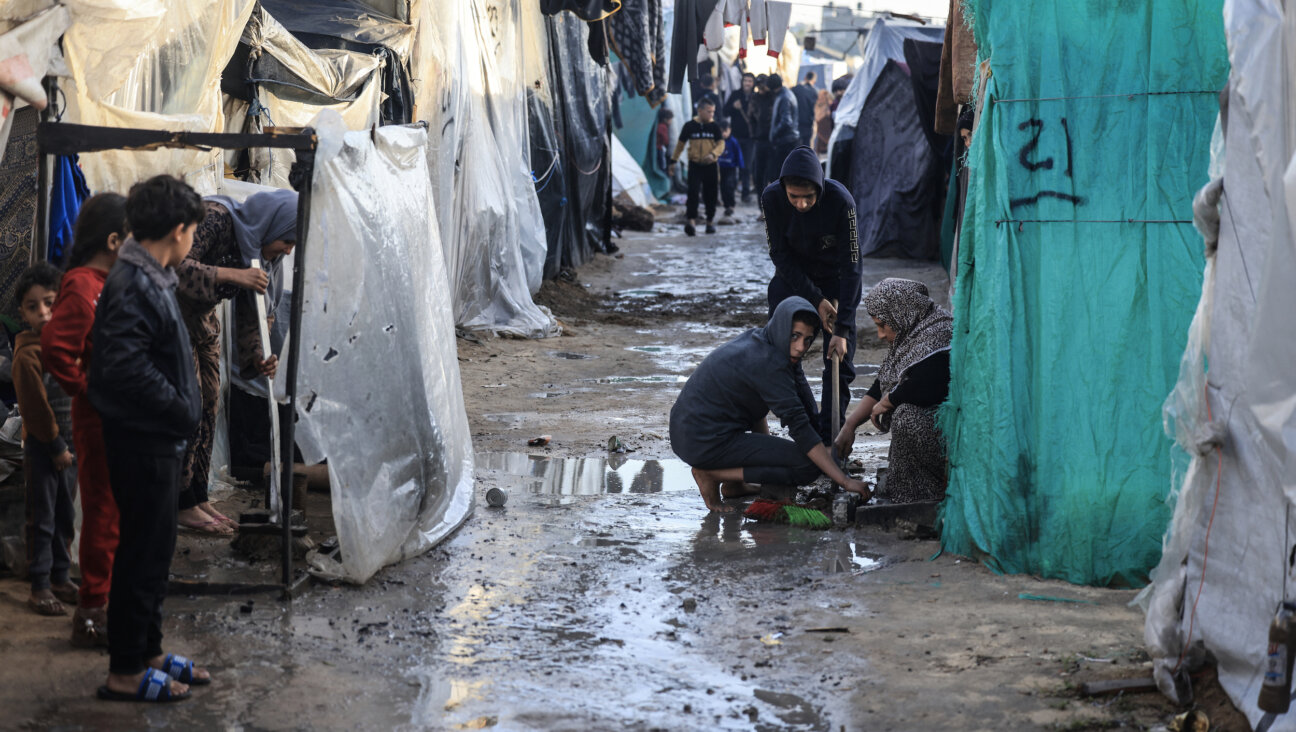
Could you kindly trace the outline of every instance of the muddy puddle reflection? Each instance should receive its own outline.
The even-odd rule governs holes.
[[[694,485],[689,467],[679,460],[647,460],[627,459],[619,456],[586,458],[556,458],[518,453],[485,453],[476,455],[479,468],[495,471],[514,479],[513,486],[529,493],[543,495],[594,495],[694,490]]]

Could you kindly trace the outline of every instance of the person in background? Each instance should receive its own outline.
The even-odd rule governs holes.
[[[704,99],[698,106],[698,116],[684,125],[673,153],[668,172],[673,175],[674,167],[681,153],[688,148],[688,190],[685,232],[688,236],[695,236],[698,213],[699,195],[705,205],[707,234],[715,234],[714,218],[717,206],[719,175],[717,161],[724,151],[726,145],[718,125],[714,120],[715,104],[708,99]]]
[[[173,176],[159,175],[132,186],[126,203],[132,237],[123,246],[102,290],[91,335],[95,348],[89,374],[88,397],[102,419],[111,484],[119,511],[120,539],[113,566],[108,616],[110,666],[107,679],[97,692],[100,700],[164,702],[187,698],[190,685],[210,683],[210,675],[180,655],[163,655],[162,612],[177,532],[178,492],[185,449],[199,421],[201,406],[192,350],[175,292],[177,281],[174,267],[184,260],[192,245],[196,227],[205,214],[201,198],[189,186]]]
[[[39,615],[54,616],[67,614],[63,603],[75,604],[79,587],[68,578],[71,561],[69,549],[75,534],[73,502],[76,480],[74,456],[70,449],[71,427],[70,400],[52,380],[47,380],[41,360],[40,336],[52,313],[62,274],[55,266],[39,261],[23,272],[17,282],[16,293],[21,319],[29,328],[17,335],[13,360],[13,377],[24,434],[23,468],[26,485],[26,540],[31,588],[27,606]]]
[[[854,411],[849,414],[834,441],[835,452],[842,457],[849,455],[857,428],[868,419],[882,432],[890,432],[888,496],[896,502],[944,499],[946,487],[946,466],[944,441],[935,420],[938,406],[947,398],[950,379],[950,348],[953,320],[951,313],[932,302],[925,284],[910,280],[889,277],[873,287],[863,302],[875,325],[879,338],[891,344],[873,385]]]
[[[71,643],[78,647],[107,646],[107,609],[113,560],[118,543],[118,512],[109,481],[102,422],[87,398],[88,371],[92,358],[90,335],[101,290],[127,236],[126,198],[116,193],[101,193],[84,201],[74,227],[74,241],[49,323],[41,331],[42,358],[49,373],[72,398],[72,421],[82,513],[79,553],[81,583],[78,605],[72,619]]]
[[[798,104],[794,94],[784,86],[782,78],[777,74],[773,74],[768,77],[767,81],[772,97],[771,121],[769,135],[771,146],[771,153],[766,162],[767,167],[765,178],[771,182],[780,177],[780,170],[783,162],[794,148],[798,146],[799,134],[797,130]]]
[[[826,155],[833,127],[833,97],[827,90],[820,90],[814,109],[815,121],[815,130],[813,146],[816,153],[822,155]]]
[[[812,141],[815,116],[815,107],[819,93],[815,86],[817,76],[815,72],[811,71],[805,74],[802,83],[795,86],[792,91],[797,101],[797,128],[799,139],[799,145],[810,145]]]
[[[700,80],[701,93],[693,99],[693,107],[696,114],[702,103],[705,101],[711,102],[714,110],[714,116],[718,119],[724,118],[721,106],[722,101],[719,96],[716,90],[716,80],[711,75],[704,75]]]
[[[753,98],[753,135],[755,142],[753,159],[750,163],[752,167],[753,185],[758,196],[770,182],[767,176],[770,164],[769,160],[774,153],[770,137],[773,109],[773,96],[769,86],[769,76],[757,75]]]
[[[740,149],[744,165],[739,170],[739,181],[741,185],[743,203],[749,203],[753,188],[752,163],[755,157],[754,120],[755,75],[749,72],[742,75],[742,86],[731,93],[724,107],[725,114],[732,125],[732,138]]]
[[[731,122],[722,120],[719,125],[725,145],[723,152],[718,160],[720,176],[720,193],[724,208],[724,216],[729,220],[724,223],[733,223],[732,218],[736,201],[736,193],[740,174],[744,167],[744,162],[741,146],[734,143],[731,134]]]
[[[667,175],[670,162],[670,127],[674,117],[674,112],[662,106],[658,111],[655,129],[655,143],[656,159],[660,170]]]
[[[215,311],[220,302],[248,292],[243,306],[237,308],[235,339],[240,372],[273,378],[277,367],[277,356],[262,354],[255,305],[250,293],[276,292],[282,285],[282,258],[291,252],[296,242],[297,194],[286,189],[253,194],[241,203],[224,196],[210,196],[204,202],[205,215],[196,232],[192,249],[175,268],[179,279],[177,295],[192,345],[203,399],[202,419],[190,442],[185,460],[184,485],[179,498],[179,525],[202,533],[230,534],[238,524],[215,509],[209,501],[208,491],[210,464],[219,400],[220,324]],[[251,261],[259,259],[264,269],[251,268]]]

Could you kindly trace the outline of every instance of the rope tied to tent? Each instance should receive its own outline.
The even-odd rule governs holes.
[[[1109,94],[1049,97],[1045,98],[1026,98],[992,99],[988,100],[993,104],[1027,102],[1055,101],[1087,99],[1124,98],[1132,100],[1136,97],[1186,95],[1197,95],[1202,94],[1219,95],[1218,90],[1195,90],[1191,91],[1155,91]]]

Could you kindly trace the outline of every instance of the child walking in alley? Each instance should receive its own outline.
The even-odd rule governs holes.
[[[700,194],[706,210],[706,234],[715,234],[714,219],[717,206],[719,175],[717,160],[724,153],[725,144],[718,124],[714,121],[715,105],[710,99],[704,99],[698,104],[696,117],[683,126],[668,169],[668,174],[673,175],[674,166],[687,146],[688,150],[688,188],[685,233],[689,236],[696,236],[696,224]]]
[[[110,667],[107,681],[97,692],[106,700],[162,702],[188,698],[190,685],[210,684],[210,675],[180,655],[162,655],[162,609],[177,532],[178,494],[184,450],[198,423],[201,404],[189,339],[176,296],[177,277],[174,268],[188,253],[205,210],[201,199],[192,188],[173,176],[161,175],[133,185],[125,206],[131,232],[104,284],[90,337],[95,347],[89,375],[88,397],[102,419],[111,487],[119,512],[119,542],[113,565],[108,614]]]
[[[731,124],[727,121],[721,121],[719,125],[725,146],[723,151],[718,160],[720,176],[720,187],[721,199],[725,208],[724,215],[727,220],[721,223],[734,224],[732,218],[736,202],[737,189],[741,173],[746,165],[740,145],[731,143]]]
[[[76,479],[74,459],[67,440],[71,437],[70,400],[51,380],[47,382],[42,364],[40,339],[42,330],[50,320],[62,273],[51,264],[40,262],[27,269],[19,278],[16,290],[21,318],[30,329],[17,334],[13,362],[13,379],[23,426],[24,472],[26,484],[26,536],[32,594],[26,604],[39,615],[54,616],[67,614],[63,603],[76,604],[78,587],[69,580],[70,548],[75,531],[73,502]]]
[[[113,559],[118,542],[118,514],[109,483],[102,424],[86,393],[91,352],[90,336],[100,292],[128,232],[125,197],[115,193],[101,193],[83,203],[74,228],[74,241],[50,321],[41,332],[41,355],[46,368],[72,400],[72,422],[82,514],[79,554],[81,584],[77,607],[72,619],[71,644],[78,647],[107,646],[107,608]]]

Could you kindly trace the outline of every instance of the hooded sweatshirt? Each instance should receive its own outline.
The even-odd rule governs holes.
[[[779,304],[766,326],[750,330],[718,348],[705,358],[684,386],[670,413],[672,439],[686,441],[691,454],[705,456],[708,448],[722,448],[733,435],[746,432],[769,412],[773,412],[789,430],[796,445],[806,453],[822,442],[797,385],[804,380],[799,366],[790,360],[790,343],[794,314],[807,311],[818,321],[818,314],[808,301],[793,296]]]
[[[823,299],[838,299],[838,314],[833,334],[844,337],[855,330],[857,309],[861,298],[862,263],[859,250],[854,200],[847,188],[835,180],[825,179],[817,156],[809,146],[800,146],[792,151],[782,166],[780,178],[765,189],[761,197],[761,207],[766,220],[767,241],[770,257],[776,269],[775,275],[799,296],[816,305]],[[799,213],[787,199],[782,180],[789,175],[810,180],[819,188],[819,195],[814,206],[805,213]]]

